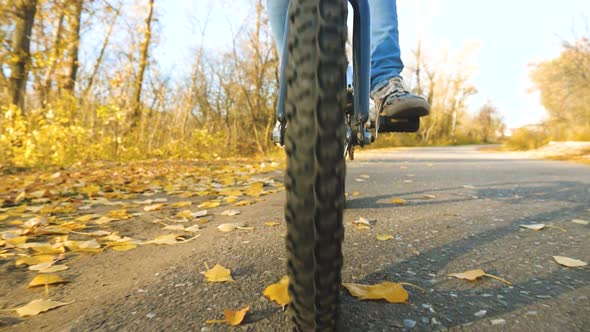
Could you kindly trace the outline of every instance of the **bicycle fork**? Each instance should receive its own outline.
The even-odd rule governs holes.
[[[370,20],[368,0],[349,0],[354,12],[353,23],[353,82],[352,86],[353,96],[353,111],[348,118],[346,129],[346,138],[348,146],[360,145],[361,147],[370,144],[375,140],[371,133],[365,126],[369,117],[370,67],[371,60],[370,55]],[[285,106],[287,94],[286,68],[288,59],[287,42],[285,42],[281,55],[279,92],[276,113],[276,117],[278,122],[273,131],[273,141],[281,146],[284,146],[284,139],[286,123],[286,117]],[[286,24],[285,31],[285,41],[287,40],[288,30],[288,24]]]

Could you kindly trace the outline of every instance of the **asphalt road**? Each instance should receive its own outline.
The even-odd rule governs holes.
[[[573,224],[572,219],[590,220],[590,166],[573,163],[525,159],[517,154],[481,153],[474,146],[370,151],[357,154],[357,160],[348,163],[347,176],[348,201],[344,219],[346,227],[343,281],[372,284],[384,281],[409,282],[425,288],[427,293],[410,288],[409,304],[391,304],[381,301],[359,301],[342,289],[342,331],[444,330],[493,331],[587,331],[590,324],[590,269],[559,266],[551,256],[558,255],[590,261],[589,225]],[[73,314],[68,307],[52,311],[17,327],[21,330],[128,331],[290,331],[287,316],[280,307],[261,296],[265,287],[277,281],[285,274],[284,225],[269,228],[263,222],[282,221],[284,193],[280,192],[255,205],[241,208],[242,214],[234,217],[219,217],[193,242],[168,248],[134,250],[133,258],[101,254],[87,269],[95,269],[93,282],[81,283],[89,294],[79,304],[85,309]],[[235,283],[208,284],[201,275],[205,262],[210,266],[219,263],[231,269]],[[241,326],[205,325],[205,320],[222,318],[224,308],[237,309],[246,305],[252,306]],[[480,268],[511,282],[512,287],[489,277],[473,282],[452,278],[447,274]],[[256,228],[252,231],[218,232],[214,226],[227,220],[241,221]],[[519,225],[538,223],[559,226],[568,232],[553,228],[536,231],[521,229]],[[350,223],[360,217],[376,221],[370,230],[358,230]],[[377,234],[391,234],[395,239],[378,241]],[[407,204],[392,204],[391,198],[403,198]]]

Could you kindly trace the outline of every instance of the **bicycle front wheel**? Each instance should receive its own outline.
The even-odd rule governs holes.
[[[288,85],[286,111],[287,121],[285,143],[287,158],[287,169],[285,182],[287,198],[285,213],[287,228],[288,274],[290,278],[289,292],[291,297],[290,314],[296,331],[335,331],[338,318],[339,293],[341,282],[343,227],[345,165],[344,161],[346,89],[346,58],[345,54],[347,0],[292,0],[288,16],[288,32],[287,43],[288,61],[286,71]]]

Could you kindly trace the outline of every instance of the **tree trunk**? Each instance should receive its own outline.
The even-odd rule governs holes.
[[[15,28],[12,43],[12,49],[17,60],[10,63],[10,92],[11,102],[20,107],[24,113],[25,96],[27,77],[31,60],[30,51],[31,36],[36,10],[37,0],[20,0],[16,2],[16,17]]]
[[[63,88],[71,94],[74,92],[79,65],[78,60],[79,54],[80,28],[82,10],[83,0],[72,0],[73,8],[69,17],[70,31],[68,51],[67,77]]]
[[[144,76],[148,61],[149,49],[150,44],[151,40],[151,36],[152,32],[151,27],[154,5],[154,0],[149,0],[148,13],[145,22],[145,27],[144,38],[140,46],[140,55],[138,73],[136,80],[135,87],[132,100],[134,104],[133,107],[133,117],[134,125],[136,125],[141,113],[141,109],[140,105],[141,101],[141,94],[143,83]]]

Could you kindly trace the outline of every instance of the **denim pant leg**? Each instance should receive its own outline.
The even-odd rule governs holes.
[[[400,76],[404,66],[402,62],[399,41],[398,20],[396,4],[396,0],[369,0],[371,27],[371,91],[381,87],[386,84],[391,78]]]
[[[401,74],[403,66],[399,44],[399,39],[396,0],[369,0],[371,20],[371,91],[386,84],[388,80]],[[267,5],[270,22],[273,34],[278,50],[283,50],[284,41],[284,34],[289,0],[267,0]]]
[[[290,0],[267,0],[267,7],[271,28],[276,44],[275,44],[280,55],[281,51],[282,52],[285,40],[284,41],[285,35],[284,37],[288,7]]]

